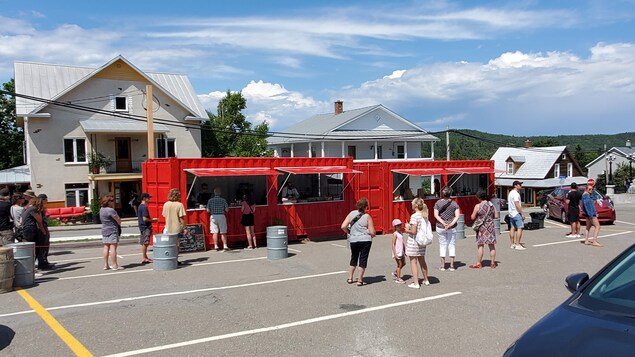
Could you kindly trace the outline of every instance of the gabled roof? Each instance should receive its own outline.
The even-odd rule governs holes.
[[[491,158],[495,163],[495,169],[502,170],[506,170],[506,162],[508,158],[513,157],[523,156],[526,160],[513,175],[505,173],[496,176],[500,178],[540,179],[545,179],[548,174],[565,150],[567,146],[555,146],[553,147],[540,147],[522,148],[500,147]]]
[[[402,140],[411,141],[415,140],[420,141],[438,141],[439,139],[434,136],[429,134],[423,129],[379,104],[377,105],[344,111],[340,114],[330,113],[316,115],[289,127],[268,139],[268,144],[294,143],[324,140],[376,140]],[[401,121],[413,129],[411,130],[393,130],[385,125],[380,126],[371,130],[341,130],[344,126],[374,111],[382,111],[388,114],[394,119]]]
[[[92,68],[22,62],[14,63],[16,93],[41,98],[45,100],[55,100],[74,89],[117,61],[122,61],[136,71],[149,82],[170,97],[196,117],[207,118],[206,112],[186,75],[143,72],[120,55],[98,68]],[[16,97],[16,112],[18,117],[35,114],[47,104],[39,101]]]
[[[616,154],[627,159],[628,155],[634,155],[635,157],[635,148],[631,147],[623,146],[625,147],[613,147],[610,149],[604,154],[599,155],[599,156],[587,164],[585,167],[589,168],[590,167],[600,160],[603,160],[607,154],[612,153]]]

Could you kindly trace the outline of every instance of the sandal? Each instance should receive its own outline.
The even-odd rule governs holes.
[[[497,267],[497,264],[495,263],[491,263],[490,266],[493,270],[494,269]]]
[[[141,263],[141,264],[145,264],[152,263],[152,260],[150,259],[144,259]]]
[[[482,268],[482,264],[480,263],[475,263],[477,264],[470,265],[469,268],[478,269]]]
[[[349,284],[353,284],[354,283],[353,279],[347,279],[347,283]]]
[[[357,286],[360,287],[364,285],[365,285],[367,284],[362,281],[364,280],[358,280],[357,282]]]

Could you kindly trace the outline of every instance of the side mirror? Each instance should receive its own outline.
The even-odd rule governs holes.
[[[579,290],[579,289],[583,284],[589,280],[589,275],[586,273],[575,273],[566,277],[565,282],[565,287],[572,293],[573,293]]]

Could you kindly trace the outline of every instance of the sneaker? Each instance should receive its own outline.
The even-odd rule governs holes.
[[[420,287],[420,285],[413,282],[414,283],[409,284],[408,287],[410,288],[419,289]]]
[[[450,267],[449,270],[451,272],[455,271],[456,269],[454,267]]]
[[[526,248],[521,245],[518,245],[513,249],[518,250],[526,250]]]
[[[427,280],[426,279],[423,283],[423,285],[428,286],[430,285],[430,282]]]
[[[570,234],[565,236],[567,238],[574,238],[578,237],[574,234]]]
[[[395,272],[394,271],[391,273],[393,277],[397,278],[397,276]]]
[[[399,278],[393,281],[396,283],[399,284],[405,284],[405,281],[403,279]]]
[[[575,237],[577,238],[581,238],[581,235],[580,234],[576,234]]]
[[[516,249],[516,245],[514,244],[513,244],[509,247],[512,249]]]
[[[224,248],[223,250],[224,252],[228,252],[232,249],[226,248]]]
[[[440,271],[444,271],[447,270],[443,267],[440,267],[439,269]]]

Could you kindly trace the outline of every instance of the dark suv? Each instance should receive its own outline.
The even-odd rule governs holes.
[[[560,220],[564,223],[568,223],[567,217],[568,207],[566,203],[566,196],[570,191],[570,187],[561,187],[556,189],[548,195],[546,212],[549,218],[555,218]],[[613,224],[616,218],[616,212],[612,201],[607,196],[603,195],[598,191],[594,189],[592,194],[595,201],[595,207],[597,211],[598,219],[600,223],[604,223]],[[586,219],[583,214],[582,207],[580,202],[580,221],[585,223]],[[586,189],[586,185],[579,185],[578,190],[583,193]]]

